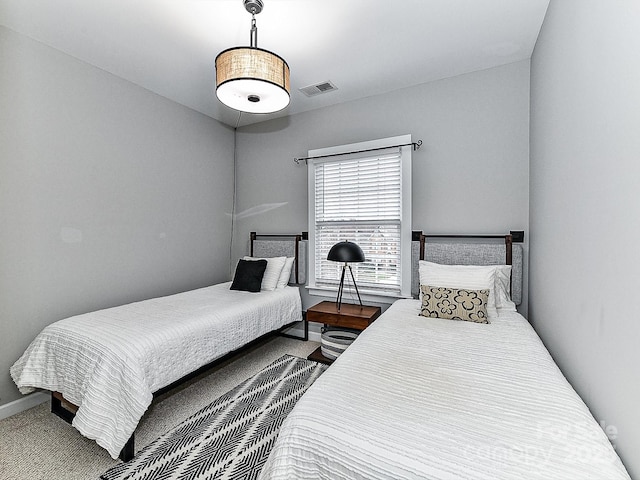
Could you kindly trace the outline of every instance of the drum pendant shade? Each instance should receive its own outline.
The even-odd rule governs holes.
[[[266,50],[252,47],[236,47],[221,52],[216,58],[216,94],[220,101],[230,107],[240,111],[252,113],[272,113],[283,109],[290,103],[289,66],[280,56]]]
[[[276,112],[283,109],[288,105],[290,100],[289,67],[285,60],[277,54],[257,47],[257,28],[254,16],[263,10],[263,0],[244,0],[245,9],[252,15],[250,34],[250,46],[230,48],[220,53],[215,59],[216,75],[216,95],[221,102],[229,107],[242,112],[261,114]]]

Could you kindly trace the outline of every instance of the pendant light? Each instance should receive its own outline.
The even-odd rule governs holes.
[[[216,74],[216,95],[222,103],[236,110],[249,113],[271,113],[284,109],[290,102],[289,67],[283,58],[271,52],[257,47],[257,28],[255,18],[263,9],[263,0],[243,0],[245,8],[252,16],[249,47],[235,47],[223,51],[215,58]]]

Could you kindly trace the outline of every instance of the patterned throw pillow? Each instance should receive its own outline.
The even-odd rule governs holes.
[[[427,317],[460,320],[481,323],[489,323],[487,312],[487,308],[489,290],[474,290],[432,286],[426,285],[421,285],[422,303],[420,315]]]

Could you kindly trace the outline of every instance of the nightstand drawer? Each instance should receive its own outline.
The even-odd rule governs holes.
[[[357,329],[362,330],[369,326],[373,319],[352,317],[347,315],[311,312],[307,311],[307,317],[308,321],[327,324],[332,326]]]
[[[307,311],[307,321],[321,323],[333,326],[363,330],[369,326],[381,313],[380,307],[364,306],[349,304],[342,304],[339,311],[334,302],[325,301],[311,307]]]

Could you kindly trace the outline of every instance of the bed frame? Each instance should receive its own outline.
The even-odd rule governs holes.
[[[304,282],[304,274],[306,270],[305,255],[300,252],[306,253],[306,243],[301,241],[308,239],[306,233],[298,234],[259,234],[251,231],[250,238],[250,255],[266,257],[283,256],[294,256],[294,268],[289,282],[297,285]],[[153,393],[154,400],[160,396],[182,385],[196,377],[221,364],[230,358],[249,349],[271,336],[278,335],[303,341],[308,341],[308,321],[303,313],[304,335],[300,337],[283,332],[299,322],[289,324],[255,339],[247,344],[203,366]],[[65,399],[60,392],[51,391],[51,412],[67,422],[71,424],[79,407]],[[124,462],[131,460],[135,454],[135,431],[121,450],[119,457]]]

